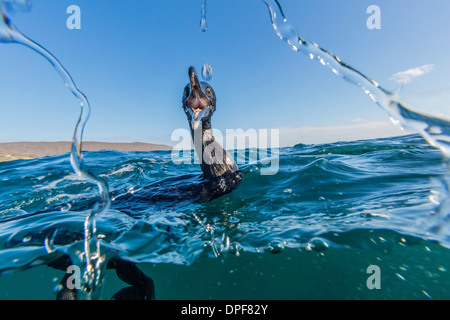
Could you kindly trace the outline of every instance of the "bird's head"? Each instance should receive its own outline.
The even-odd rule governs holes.
[[[209,122],[216,108],[216,97],[213,89],[207,82],[199,82],[196,72],[194,67],[190,66],[188,73],[189,77],[189,82],[184,89],[182,101],[184,110],[192,129],[195,130],[200,126],[202,122]]]

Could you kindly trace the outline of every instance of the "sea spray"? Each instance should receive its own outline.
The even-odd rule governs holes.
[[[63,80],[66,86],[74,95],[79,102],[81,107],[81,112],[75,127],[73,138],[70,158],[73,169],[78,176],[97,185],[99,190],[100,199],[95,205],[93,209],[89,211],[84,224],[85,234],[84,252],[85,258],[84,290],[88,299],[96,298],[99,294],[101,278],[101,269],[99,265],[103,260],[100,252],[100,243],[96,236],[96,215],[108,209],[110,204],[110,198],[106,182],[88,170],[83,162],[82,151],[82,144],[83,132],[90,115],[90,105],[85,95],[78,89],[70,75],[56,57],[43,47],[20,32],[11,22],[8,12],[12,10],[21,9],[30,9],[30,2],[25,0],[0,0],[1,19],[0,20],[0,42],[21,44],[33,50],[43,56],[53,67]],[[94,254],[91,252],[94,247]]]

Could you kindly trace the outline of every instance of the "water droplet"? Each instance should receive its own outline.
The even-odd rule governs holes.
[[[406,280],[403,276],[398,273],[395,273],[396,276],[400,279],[404,281],[406,281]]]
[[[63,289],[63,286],[60,284],[59,284],[55,286],[54,285],[53,290],[54,292],[58,292]]]
[[[308,242],[306,246],[306,250],[310,251],[313,250],[318,252],[327,250],[329,246],[329,245],[324,239],[318,238],[313,238]]]
[[[206,63],[205,63],[202,68],[201,73],[202,71],[202,76],[205,81],[210,81],[212,77],[212,69],[210,65]]]
[[[267,250],[271,253],[275,254],[280,253],[283,251],[284,247],[281,243],[275,242],[271,242],[273,243],[270,243],[268,248]]]
[[[200,25],[201,31],[204,32],[207,30],[206,10],[206,0],[202,0],[201,18]]]

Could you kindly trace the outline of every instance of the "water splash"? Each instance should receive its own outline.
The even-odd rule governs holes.
[[[295,28],[287,19],[278,0],[263,0],[269,11],[272,24],[275,31],[279,38],[284,41],[295,51],[300,52],[330,69],[334,74],[340,77],[363,90],[375,103],[385,111],[396,125],[416,131],[429,143],[433,146],[441,150],[448,164],[450,162],[450,119],[436,117],[432,115],[419,112],[414,110],[398,99],[397,93],[388,91],[379,85],[379,84],[348,64],[332,53],[324,49],[315,43],[301,38]],[[441,203],[436,217],[430,220],[433,231],[439,235],[449,234],[444,230],[448,227],[450,220],[450,196],[449,196]],[[444,179],[447,190],[450,190],[450,169],[447,175]]]
[[[202,0],[201,18],[200,25],[201,31],[205,32],[207,29],[206,9],[206,0]]]
[[[84,288],[88,299],[95,298],[99,293],[100,269],[99,265],[102,261],[99,241],[96,236],[96,223],[95,219],[96,215],[108,209],[110,204],[110,199],[107,185],[105,181],[89,171],[84,164],[82,154],[82,139],[85,126],[90,114],[90,105],[85,95],[78,89],[70,75],[56,57],[52,55],[49,51],[20,32],[12,23],[9,17],[8,12],[19,9],[21,10],[30,8],[30,2],[26,0],[0,0],[0,42],[7,43],[15,43],[23,45],[38,53],[46,59],[60,76],[68,89],[72,92],[80,104],[81,108],[81,112],[75,127],[72,144],[70,161],[74,171],[79,177],[97,185],[100,193],[100,200],[88,214],[85,223],[85,241],[84,250],[86,267]],[[92,247],[95,253],[92,255]]]

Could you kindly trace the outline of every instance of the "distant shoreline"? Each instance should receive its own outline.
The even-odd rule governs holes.
[[[0,162],[17,160],[22,159],[31,159],[62,154],[70,152],[71,148],[72,142],[62,141],[56,142],[14,142],[0,143]],[[128,143],[115,143],[107,142],[85,141],[83,143],[83,151],[97,151],[104,150],[127,151],[145,151],[168,150],[172,150],[172,147],[167,145],[138,142]]]

